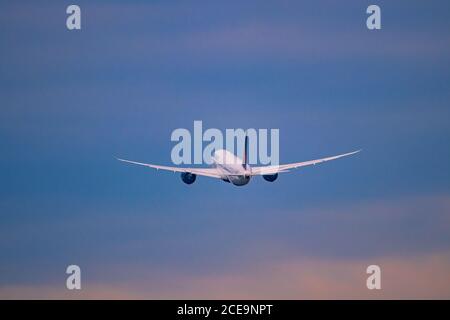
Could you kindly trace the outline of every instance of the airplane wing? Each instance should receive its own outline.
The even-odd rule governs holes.
[[[320,159],[313,160],[302,162],[288,164],[275,166],[271,166],[251,167],[251,175],[271,175],[285,172],[289,172],[289,169],[294,169],[300,167],[318,164],[319,163],[334,160],[343,157],[355,154],[362,150],[359,150],[339,155]]]
[[[152,168],[159,170],[165,170],[175,172],[186,172],[194,174],[201,176],[205,176],[215,178],[222,178],[222,176],[219,171],[214,168],[193,168],[173,167],[156,165],[137,162],[118,158],[116,158],[117,160],[128,163],[144,166]]]

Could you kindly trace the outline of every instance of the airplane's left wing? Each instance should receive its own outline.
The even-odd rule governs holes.
[[[166,171],[190,173],[201,176],[205,176],[215,178],[222,178],[222,177],[219,171],[214,168],[195,168],[177,167],[163,166],[157,165],[138,162],[123,159],[117,158],[116,159],[120,161],[129,163],[148,167],[153,168],[157,170],[166,170]]]
[[[339,155],[320,159],[313,160],[302,162],[288,164],[275,166],[271,166],[251,167],[251,175],[271,175],[285,172],[289,172],[289,169],[294,169],[300,167],[318,164],[319,163],[333,160],[360,152],[362,150],[359,150]]]

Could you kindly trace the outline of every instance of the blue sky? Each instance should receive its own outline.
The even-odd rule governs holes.
[[[67,2],[2,1],[0,13],[1,56],[0,65],[0,181],[0,297],[170,297],[266,297],[450,297],[450,277],[446,271],[450,265],[450,180],[448,139],[450,135],[450,69],[449,4],[445,1],[378,1],[382,11],[382,30],[370,31],[364,26],[369,1],[280,1],[171,1],[78,1],[82,11],[82,31],[68,31],[65,26]],[[257,178],[243,189],[203,177],[190,187],[182,183],[178,175],[119,164],[113,156],[170,165],[171,133],[175,128],[193,128],[193,120],[202,120],[204,128],[280,128],[280,163],[307,160],[363,148],[363,152],[357,156],[286,174],[272,184]],[[359,288],[365,284],[365,267],[371,263],[383,264],[393,283],[376,295]],[[80,294],[65,291],[65,266],[76,263],[82,268],[84,288]],[[403,270],[416,271],[431,269],[416,287],[408,289],[399,279]],[[279,275],[280,265],[298,271]]]

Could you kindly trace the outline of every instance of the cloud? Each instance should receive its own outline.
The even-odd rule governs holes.
[[[300,259],[281,261],[276,261],[260,266],[254,266],[245,272],[236,274],[232,273],[209,277],[201,277],[190,279],[184,283],[181,290],[173,295],[183,298],[204,298],[231,299],[236,298],[253,299],[359,299],[384,298],[388,299],[401,298],[450,298],[450,254],[446,254],[426,255],[414,258],[394,258],[390,257],[371,259],[354,260]],[[382,270],[382,291],[373,291],[366,288],[367,275],[365,271],[369,264],[378,264]],[[170,298],[171,293],[167,293],[165,297]]]
[[[85,283],[82,291],[70,291],[61,286],[0,286],[0,299],[180,299],[450,299],[450,252],[442,253],[412,257],[381,257],[374,259],[359,259],[355,260],[302,258],[288,260],[267,262],[261,265],[249,265],[244,270],[207,275],[187,276],[180,273],[171,275],[163,280],[151,276],[126,282],[104,283]],[[368,290],[366,286],[366,267],[374,263],[381,267],[381,290]]]
[[[212,30],[191,32],[184,37],[182,42],[172,42],[179,48],[186,47],[192,52],[209,53],[213,55],[236,54],[240,57],[254,58],[259,56],[266,57],[271,57],[282,60],[288,58],[301,61],[308,59],[308,61],[315,60],[319,58],[336,59],[361,57],[370,58],[412,59],[426,60],[433,58],[445,58],[449,52],[449,41],[445,34],[436,34],[430,35],[425,32],[420,33],[404,30],[395,30],[377,37],[369,37],[363,28],[354,30],[338,29],[327,30],[302,26],[297,24],[287,24],[283,23],[273,24],[242,23],[242,25],[221,27]]]
[[[271,15],[273,7],[280,7],[278,3],[273,2],[256,15],[253,8],[247,7],[237,13],[234,5],[222,5],[219,10],[213,6],[206,6],[194,11],[188,3],[175,5],[139,3],[116,4],[93,3],[82,6],[86,20],[80,38],[68,33],[64,26],[64,7],[51,5],[37,6],[28,2],[27,7],[12,5],[0,14],[8,24],[7,36],[15,45],[3,49],[9,64],[20,70],[30,78],[37,72],[38,79],[42,81],[41,73],[50,72],[57,77],[55,85],[62,79],[67,80],[67,74],[76,74],[83,70],[87,73],[95,69],[97,75],[111,71],[111,65],[135,72],[153,73],[162,66],[166,69],[175,65],[175,70],[180,71],[179,67],[201,69],[207,66],[212,67],[249,64],[259,62],[263,64],[293,62],[304,63],[362,59],[369,62],[378,59],[391,59],[395,62],[413,61],[440,66],[439,62],[446,61],[449,54],[449,38],[437,27],[431,29],[424,23],[414,28],[390,26],[375,34],[369,34],[364,23],[364,9],[353,5],[349,15],[336,14],[337,11],[345,11],[340,4],[329,3],[328,15],[315,17],[318,8],[314,4],[299,9],[295,3],[284,6],[279,15]],[[22,73],[8,72],[8,79],[12,78],[19,82],[24,80]],[[392,14],[400,21],[404,21],[404,10],[395,9]],[[17,41],[29,33],[32,28],[35,35],[26,41]],[[343,18],[351,22],[350,26],[343,23]],[[312,14],[308,15],[308,8]]]
[[[277,206],[279,210],[257,210],[246,212],[227,212],[227,224],[223,218],[226,213],[214,211],[218,203],[205,203],[204,211],[197,213],[189,202],[185,204],[191,215],[161,214],[152,217],[147,212],[128,214],[124,211],[99,210],[102,214],[89,213],[53,218],[51,224],[45,216],[20,232],[15,228],[9,232],[2,232],[2,245],[8,260],[2,260],[2,279],[0,286],[0,299],[165,299],[366,299],[450,299],[450,251],[448,235],[450,196],[440,195],[398,197],[389,199],[324,205],[294,210]],[[82,269],[82,291],[69,291],[65,289],[64,261],[78,261]],[[382,272],[382,290],[376,291],[366,289],[366,267],[372,264],[380,265]],[[30,253],[34,245],[40,248],[36,253]],[[38,233],[46,225],[45,236]],[[33,273],[26,268],[33,265]],[[16,252],[25,252],[25,257]]]

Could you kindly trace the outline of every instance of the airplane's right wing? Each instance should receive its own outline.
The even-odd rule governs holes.
[[[201,176],[205,176],[215,178],[222,178],[222,176],[218,170],[214,168],[196,168],[176,167],[162,166],[158,165],[143,163],[128,160],[117,158],[117,160],[129,163],[148,167],[153,168],[159,170],[165,170],[175,172],[179,172],[190,173]]]
[[[271,166],[251,167],[251,175],[271,175],[285,172],[289,172],[289,169],[294,169],[300,167],[318,164],[319,163],[334,160],[343,157],[355,154],[362,150],[358,150],[356,151],[339,155],[320,159],[313,160],[302,162],[288,164],[275,166]]]

